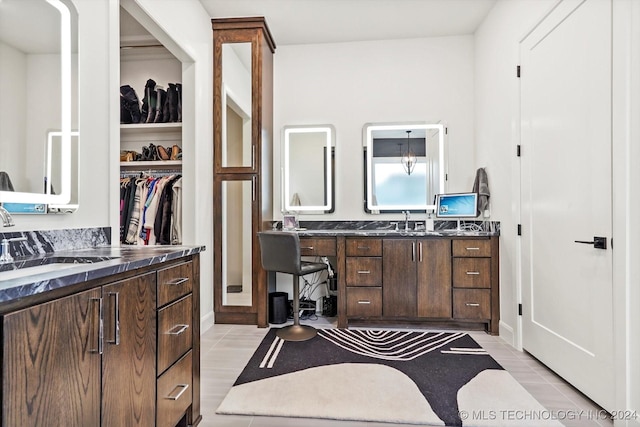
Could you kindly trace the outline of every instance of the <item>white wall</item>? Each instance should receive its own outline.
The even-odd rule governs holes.
[[[476,33],[475,112],[476,127],[475,132],[477,163],[487,167],[491,190],[492,218],[501,221],[500,279],[501,283],[501,313],[500,336],[518,348],[521,344],[517,306],[520,300],[519,287],[519,242],[515,232],[519,217],[519,162],[514,152],[519,141],[519,83],[514,71],[519,59],[519,42],[556,2],[556,0],[499,0]],[[616,365],[616,409],[640,410],[640,377],[637,365],[640,355],[640,319],[637,308],[640,303],[640,268],[637,261],[640,250],[640,228],[637,224],[637,213],[640,208],[638,197],[640,177],[637,166],[640,161],[640,150],[637,143],[640,133],[640,27],[640,3],[634,0],[614,0],[613,73],[613,191],[614,333]],[[617,420],[616,425],[639,426],[638,419],[625,422]]]
[[[518,126],[519,116],[519,83],[515,71],[519,60],[519,42],[548,9],[554,4],[556,0],[519,0],[515,1],[499,1],[492,9],[485,20],[475,34],[476,47],[475,54],[475,124],[476,160],[479,165],[486,166],[491,194],[491,219],[501,221],[500,256],[500,295],[501,311],[500,334],[504,339],[517,347],[518,343],[516,333],[518,326],[517,304],[520,300],[517,280],[519,257],[516,232],[519,221],[519,162],[516,156],[516,146],[519,142]]]
[[[183,244],[188,245],[205,245],[207,249],[200,255],[201,269],[201,314],[204,330],[213,323],[213,174],[213,146],[212,107],[213,103],[212,70],[212,42],[210,18],[198,0],[123,0],[122,3],[127,5],[127,11],[137,19],[183,63],[183,165]],[[113,228],[118,222],[116,195],[112,195],[113,214],[111,223]],[[162,37],[155,34],[162,33]]]
[[[274,218],[281,219],[281,142],[283,125],[333,124],[336,130],[336,211],[326,215],[303,215],[300,220],[373,220],[394,218],[398,215],[366,215],[363,209],[363,170],[362,129],[367,122],[391,122],[443,120],[449,128],[449,191],[471,190],[475,174],[473,117],[474,101],[474,36],[451,37],[307,45],[278,46],[274,60]]]
[[[79,68],[80,72],[79,107],[79,127],[81,131],[81,150],[79,180],[80,181],[79,198],[81,202],[79,210],[75,214],[53,215],[14,215],[15,225],[10,231],[19,231],[109,226],[109,199],[110,183],[109,168],[111,135],[110,135],[108,106],[111,98],[109,83],[111,67],[107,53],[109,49],[109,26],[108,1],[82,0],[72,0],[79,13]]]

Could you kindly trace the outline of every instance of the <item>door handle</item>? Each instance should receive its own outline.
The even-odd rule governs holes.
[[[607,249],[607,238],[605,237],[595,237],[594,236],[593,241],[584,241],[576,240],[575,243],[587,244],[591,244],[593,245],[595,249]]]

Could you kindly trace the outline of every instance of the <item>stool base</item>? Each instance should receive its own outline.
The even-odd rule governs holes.
[[[317,335],[317,330],[311,326],[303,325],[290,325],[285,327],[279,328],[276,334],[278,337],[286,341],[305,341],[311,339]]]

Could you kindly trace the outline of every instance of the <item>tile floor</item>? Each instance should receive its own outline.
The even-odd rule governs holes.
[[[252,355],[268,329],[242,325],[214,325],[201,336],[202,354],[201,391],[203,419],[199,427],[373,427],[395,427],[399,424],[291,418],[220,415],[215,414],[216,409]],[[480,332],[469,332],[472,337],[483,347],[531,393],[551,413],[566,414],[561,422],[567,426],[613,426],[611,419],[602,419],[599,407],[527,353],[518,351],[499,338]],[[307,322],[317,327],[335,327],[335,321],[321,317],[316,321]],[[580,410],[584,414],[580,419]]]

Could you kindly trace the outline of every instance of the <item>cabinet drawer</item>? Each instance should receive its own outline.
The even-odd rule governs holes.
[[[157,306],[160,307],[192,292],[192,261],[184,263],[180,264],[158,271],[157,284]]]
[[[348,317],[378,317],[382,315],[382,287],[361,288],[357,287],[353,288],[349,286],[346,290],[347,300],[347,304],[346,313]]]
[[[163,372],[192,347],[192,318],[193,314],[192,305],[192,294],[158,311],[158,353],[157,368],[159,374]]]
[[[453,289],[453,312],[454,318],[461,319],[490,319],[491,315],[490,298],[490,290],[486,289]]]
[[[301,256],[336,256],[336,238],[300,238]]]
[[[192,353],[191,350],[157,380],[157,427],[173,427],[178,423],[192,402]]]
[[[346,238],[346,256],[382,256],[382,239],[362,239]]]
[[[453,240],[453,257],[491,257],[491,240],[480,240],[470,239],[468,240]]]
[[[382,286],[382,258],[378,257],[348,257],[346,260],[346,286]]]
[[[491,267],[490,258],[453,258],[453,287],[478,288],[490,288],[491,284]]]

